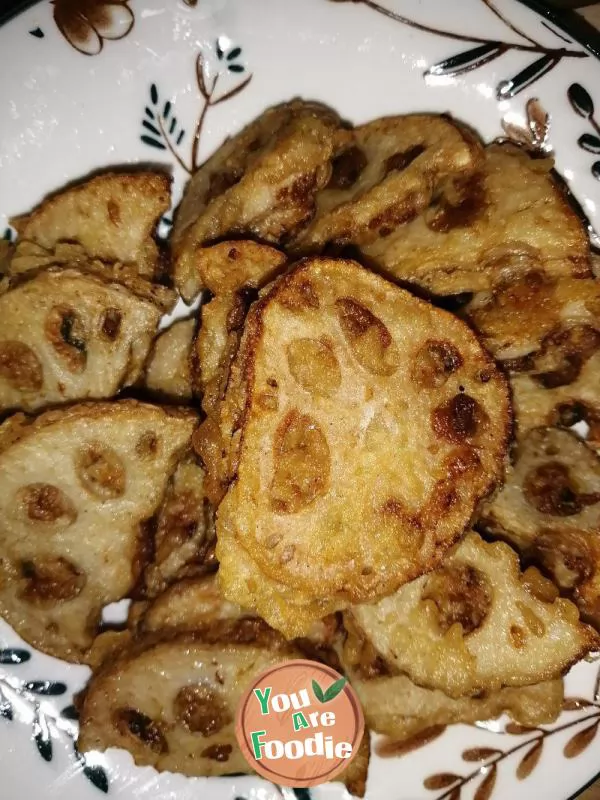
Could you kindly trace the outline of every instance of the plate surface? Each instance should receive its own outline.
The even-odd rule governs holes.
[[[189,172],[231,134],[270,105],[297,96],[325,101],[354,123],[385,114],[419,111],[449,112],[476,128],[486,141],[502,135],[553,148],[557,165],[595,229],[600,230],[600,64],[590,52],[533,10],[512,0],[461,0],[460,4],[434,0],[301,0],[80,0],[40,2],[0,28],[0,54],[10,69],[0,85],[0,235],[11,236],[7,218],[29,209],[48,192],[95,169],[116,164],[147,162],[172,168],[176,201]],[[75,752],[72,695],[87,681],[87,668],[70,666],[33,651],[0,621],[0,759],[2,800],[20,800],[28,795],[43,800],[100,800],[104,793],[121,800],[253,799],[295,798],[294,793],[253,778],[191,779],[136,768],[128,754],[118,751],[84,757]],[[581,663],[566,678],[566,696],[580,699],[555,725],[516,734],[505,732],[502,720],[485,728],[458,726],[401,758],[373,758],[367,792],[368,800],[526,800],[565,800],[591,780],[598,770],[600,696],[598,663]],[[340,785],[311,790],[314,800],[343,797]],[[301,800],[308,800],[306,790],[297,790]],[[169,216],[160,228],[168,232]]]

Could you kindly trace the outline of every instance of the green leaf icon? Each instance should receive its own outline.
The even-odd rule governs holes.
[[[317,681],[313,679],[312,682],[312,688],[316,698],[322,703],[326,702],[325,701],[324,694],[320,686]]]
[[[312,680],[312,685],[313,691],[317,699],[322,703],[326,703],[334,699],[342,690],[346,683],[346,678],[342,677],[336,681],[324,692],[316,680]]]
[[[342,677],[333,683],[326,691],[324,695],[324,702],[332,701],[343,689],[346,683],[346,678]]]

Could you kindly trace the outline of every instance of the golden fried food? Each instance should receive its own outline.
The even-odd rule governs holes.
[[[202,324],[195,341],[195,363],[199,374],[196,380],[197,389],[203,396],[203,409],[209,415],[222,398],[227,384],[231,363],[237,351],[248,307],[256,299],[258,290],[264,287],[283,267],[287,260],[285,254],[275,248],[247,240],[223,242],[197,251],[196,268],[202,284],[210,293],[210,300],[202,306]]]
[[[161,314],[160,309],[153,303],[136,295],[115,283],[109,283],[95,275],[66,269],[42,271],[26,282],[19,282],[0,297],[0,410],[15,409],[35,410],[44,406],[91,398],[95,399],[111,397],[140,378]]]
[[[159,249],[153,237],[157,223],[170,206],[170,179],[166,174],[149,172],[103,174],[62,190],[47,198],[32,212],[11,221],[19,236],[15,255],[10,268],[13,275],[32,267],[25,258],[20,264],[21,253],[27,253],[28,243],[34,243],[48,250],[52,250],[62,243],[78,242],[89,256],[108,263],[118,262],[135,265],[139,275],[151,279],[161,272]]]
[[[160,333],[156,339],[146,367],[145,378],[145,384],[147,388],[160,397],[171,401],[188,402],[192,399],[193,393],[191,367],[192,350],[196,328],[196,319],[183,319],[176,321],[168,328]]]
[[[467,181],[462,188],[453,186],[454,195],[443,196],[424,213],[412,221],[397,228],[395,232],[363,247],[363,251],[379,267],[399,278],[441,295],[488,290],[501,274],[508,270],[514,273],[535,270],[558,276],[585,277],[591,275],[588,237],[581,221],[550,174],[551,160],[533,159],[523,150],[511,145],[489,145],[485,151],[485,163],[480,179]]]
[[[334,112],[319,104],[296,100],[269,109],[236,135],[226,141],[207,162],[199,168],[187,186],[176,216],[173,230],[172,245],[175,261],[175,282],[184,299],[189,301],[203,286],[195,265],[198,247],[227,236],[245,234],[276,244],[282,244],[309,222],[314,213],[315,195],[328,181],[331,171],[331,161],[340,145],[352,135],[340,127],[340,120]]]
[[[350,261],[315,259],[305,261],[274,284],[272,290],[252,308],[222,409],[223,419],[233,419],[229,458],[237,476],[217,511],[217,551],[224,588],[228,580],[225,550],[236,540],[265,575],[311,597],[338,603],[376,599],[438,564],[466,526],[478,503],[502,474],[510,424],[510,411],[506,382],[469,328],[456,318],[423,302]],[[253,607],[264,615],[257,598]],[[235,599],[228,585],[225,596]]]
[[[530,431],[515,447],[513,465],[508,473],[505,485],[495,498],[484,507],[479,523],[484,530],[509,542],[528,560],[538,565],[549,574],[560,589],[569,594],[577,604],[583,617],[600,629],[600,458],[571,432],[547,428],[538,428]]]
[[[494,719],[505,712],[513,720],[525,726],[535,726],[554,722],[561,712],[563,697],[563,680],[559,679],[522,687],[505,687],[484,696],[452,698],[440,691],[420,687],[403,674],[366,680],[352,678],[351,683],[358,695],[364,711],[366,722],[373,731],[387,735],[400,742],[436,726],[460,723],[468,724]]]
[[[437,570],[414,581],[375,604],[355,606],[347,613],[351,621],[393,671],[405,673],[418,685],[439,690],[455,698],[496,691],[504,686],[525,686],[559,678],[578,660],[600,645],[600,638],[593,629],[580,622],[577,608],[569,600],[558,598],[555,587],[534,569],[521,574],[517,554],[503,542],[488,544],[471,531]]]
[[[0,239],[0,280],[8,273],[10,261],[14,252],[14,246],[7,239]]]
[[[149,521],[157,511],[181,451],[187,446],[197,418],[191,411],[167,409],[131,401],[88,403],[45,413],[31,420],[18,413],[0,426],[0,586],[0,615],[33,647],[72,662],[82,662],[97,630],[103,606],[129,596],[140,578],[148,556]]]
[[[211,510],[206,503],[204,492],[204,472],[191,453],[180,461],[170,481],[157,519],[152,561],[146,569],[144,579],[145,596],[154,597],[164,591],[167,586],[182,578],[203,574],[214,566],[214,527]]]
[[[600,348],[600,284],[594,279],[557,278],[535,271],[515,274],[509,271],[499,277],[489,292],[477,293],[465,307],[463,313],[475,327],[487,349],[511,371],[533,373],[540,385],[548,388],[570,382],[576,378],[584,362]]]
[[[522,439],[531,429],[542,426],[553,426],[568,428],[583,421],[588,425],[587,441],[590,446],[600,449],[600,351],[591,352],[586,343],[596,338],[588,335],[589,331],[576,330],[569,337],[565,337],[556,347],[549,348],[543,356],[543,366],[538,374],[514,373],[509,377],[515,411],[517,439]],[[580,342],[575,338],[581,334]],[[569,375],[576,375],[571,381]]]
[[[317,212],[313,221],[294,243],[295,249],[313,251],[330,243],[363,245],[388,235],[427,209],[434,198],[440,203],[454,180],[468,180],[483,163],[482,146],[473,135],[447,117],[430,114],[416,114],[378,119],[356,128],[353,137],[334,160],[332,173],[328,183],[317,196]]]
[[[78,745],[80,751],[103,751],[110,747],[119,747],[129,751],[138,766],[149,765],[160,771],[179,772],[189,776],[210,776],[251,772],[235,738],[234,723],[237,707],[250,677],[292,656],[285,649],[249,644],[205,642],[199,634],[181,634],[173,638],[144,645],[143,641],[110,662],[93,676],[87,688],[80,716],[80,731]]]

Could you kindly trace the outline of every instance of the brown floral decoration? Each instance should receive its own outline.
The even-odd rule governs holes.
[[[103,50],[104,40],[118,40],[127,36],[134,26],[134,15],[129,6],[129,0],[51,0],[54,7],[53,16],[59,30],[70,45],[82,54],[91,56],[99,54]]]

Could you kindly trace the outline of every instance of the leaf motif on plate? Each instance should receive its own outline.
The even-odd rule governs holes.
[[[44,760],[50,762],[53,757],[53,748],[51,735],[45,715],[38,709],[33,724],[33,737],[38,751]]]
[[[525,726],[515,722],[509,722],[505,727],[505,732],[512,735],[522,735],[536,731],[538,729],[531,727]]]
[[[562,709],[565,711],[572,711],[587,708],[594,704],[582,697],[564,697],[562,705]]]
[[[597,161],[592,164],[591,169],[592,174],[595,178],[600,180],[600,161]]]
[[[25,649],[19,648],[7,648],[0,650],[0,664],[11,664],[16,665],[24,663],[31,659],[31,653]],[[10,236],[10,230],[6,229],[4,236],[5,239],[10,238],[5,234],[8,232]]]
[[[480,67],[488,63],[503,54],[506,50],[505,46],[498,43],[490,43],[478,46],[457,54],[433,65],[425,72],[425,76],[455,75],[459,75]]]
[[[430,776],[424,780],[423,784],[426,789],[433,790],[437,790],[447,788],[462,780],[462,776],[452,773],[437,773]]]
[[[565,745],[563,751],[564,756],[570,759],[578,756],[589,746],[596,736],[600,722],[600,717],[590,725],[577,732]]]
[[[596,154],[600,153],[600,137],[592,134],[586,133],[579,137],[578,142],[579,147],[589,152]]]
[[[502,751],[494,748],[482,747],[477,748],[471,748],[463,751],[462,756],[463,760],[470,762],[476,762],[485,761],[497,755],[501,755]]]
[[[543,739],[539,738],[525,754],[519,764],[516,771],[516,775],[519,780],[524,780],[531,774],[539,762],[543,749]]]
[[[485,777],[475,792],[473,800],[489,800],[493,792],[497,777],[497,768],[494,763],[489,769]]]
[[[50,681],[29,681],[24,684],[23,688],[26,690],[38,695],[47,696],[58,696],[66,693],[67,689],[66,683]]]
[[[560,58],[546,54],[537,59],[510,79],[500,82],[497,88],[496,95],[498,100],[503,100],[512,98],[524,90],[533,83],[538,80],[554,68],[559,63]]]
[[[590,95],[584,87],[578,83],[574,83],[569,86],[567,93],[570,104],[576,113],[585,118],[588,118],[594,114],[594,104]]]

